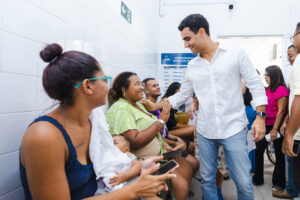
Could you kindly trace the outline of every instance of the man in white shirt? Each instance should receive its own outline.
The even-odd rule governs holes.
[[[241,80],[245,80],[247,86],[250,90],[253,97],[252,105],[257,111],[257,117],[252,126],[252,133],[256,142],[264,137],[265,131],[265,107],[267,100],[263,84],[251,62],[243,50],[239,48],[229,45],[212,41],[209,35],[209,25],[206,19],[200,14],[192,14],[183,19],[178,28],[181,32],[181,36],[184,42],[185,48],[190,48],[193,54],[198,54],[198,56],[189,62],[183,82],[179,93],[169,97],[170,103],[174,109],[181,105],[195,92],[199,102],[199,107],[197,125],[196,129],[199,143],[200,174],[202,179],[201,184],[204,199],[209,200],[217,200],[216,178],[217,158],[219,145],[223,144],[227,163],[232,177],[236,185],[237,189],[238,199],[249,200],[254,200],[254,195],[253,186],[250,174],[251,165],[248,156],[247,137],[245,129],[248,123],[243,102]]]
[[[290,45],[288,48],[287,53],[289,64],[289,65],[284,66],[283,70],[283,74],[285,82],[289,88],[289,78],[291,69],[291,65],[292,66],[295,59],[298,53],[298,51],[294,45]]]
[[[286,187],[284,191],[272,191],[272,195],[275,197],[280,198],[291,199],[294,197],[298,196],[298,192],[299,193],[294,183],[293,161],[293,157],[291,157],[287,155],[286,157],[287,163],[288,172],[287,173],[287,183]],[[288,66],[289,72],[291,71],[290,67],[294,65],[293,64],[298,53],[298,52],[297,48],[293,45],[290,45],[287,50],[288,60],[290,64],[290,66]],[[287,114],[280,128],[280,132],[284,135],[284,131],[287,125],[288,117],[289,117]],[[285,80],[286,83],[288,83],[290,78],[286,77]],[[291,73],[287,74],[290,75],[290,74]]]
[[[282,147],[282,151],[289,156],[293,157],[294,181],[296,188],[300,190],[300,158],[299,154],[300,154],[299,150],[300,142],[300,112],[300,58],[298,54],[295,60],[291,69],[290,80],[290,85],[289,108],[289,117],[287,125],[285,132],[285,136],[284,141]],[[300,51],[300,21],[297,25],[294,35],[290,38],[296,48]]]
[[[290,45],[288,48],[287,52],[288,56],[288,60],[291,66],[292,66],[295,60],[298,53],[298,52],[297,48],[293,45]]]

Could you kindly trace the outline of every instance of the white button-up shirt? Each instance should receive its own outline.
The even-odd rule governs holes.
[[[300,58],[299,54],[298,54],[295,60],[291,69],[290,78],[290,87],[289,104],[289,114],[290,116],[291,108],[295,95],[300,95]],[[300,140],[300,127],[296,132],[294,136],[295,141],[296,140]]]
[[[198,56],[189,62],[184,79],[179,92],[169,98],[173,108],[176,108],[183,104],[195,92],[199,102],[199,108],[197,116],[197,125],[196,130],[205,137],[211,139],[224,139],[234,135],[247,126],[248,122],[246,115],[241,86],[241,80],[244,80],[252,95],[253,99],[251,103],[254,109],[258,106],[267,104],[267,99],[264,87],[262,82],[246,53],[240,48],[233,46],[219,43],[218,49],[210,62]]]

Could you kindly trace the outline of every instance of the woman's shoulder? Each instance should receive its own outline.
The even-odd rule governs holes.
[[[287,88],[284,86],[281,85],[277,88],[276,93],[280,93],[287,94],[289,92]]]
[[[106,113],[116,112],[114,111],[122,109],[125,110],[129,110],[130,108],[130,106],[128,106],[128,102],[125,100],[121,98],[120,99],[111,105],[109,109],[108,109]]]
[[[137,103],[136,102],[137,106],[145,112],[149,113],[150,114],[143,104],[142,104],[138,102]]]
[[[47,158],[47,156],[55,155],[59,156],[59,155],[63,156],[65,154],[65,150],[66,144],[61,133],[60,132],[56,127],[48,122],[44,121],[40,121],[34,123],[29,126],[23,137],[21,148],[22,155],[27,157],[28,156],[32,156],[34,151],[35,156],[38,156],[40,159]]]
[[[127,114],[131,114],[132,112],[131,106],[132,108],[132,106],[123,99],[120,99],[113,104],[111,106],[107,111],[106,114],[106,119],[108,123],[109,123],[113,122],[116,118],[121,119],[128,117],[130,116]]]
[[[62,139],[62,134],[61,134],[59,129],[52,124],[46,121],[39,121],[30,125],[24,135],[23,139],[26,143],[27,142],[34,144],[42,144],[46,143],[48,144],[52,142],[50,141],[54,142]]]

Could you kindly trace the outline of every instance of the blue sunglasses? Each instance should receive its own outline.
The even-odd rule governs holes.
[[[104,79],[105,80],[112,79],[112,77],[111,76],[108,76],[104,77],[98,77],[87,79],[89,80],[93,80]],[[76,87],[73,88],[77,88],[82,85],[83,81],[81,82],[74,86]]]

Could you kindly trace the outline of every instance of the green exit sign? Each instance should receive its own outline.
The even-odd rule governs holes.
[[[121,3],[121,14],[131,25],[132,19],[132,12],[126,5],[122,0]]]

